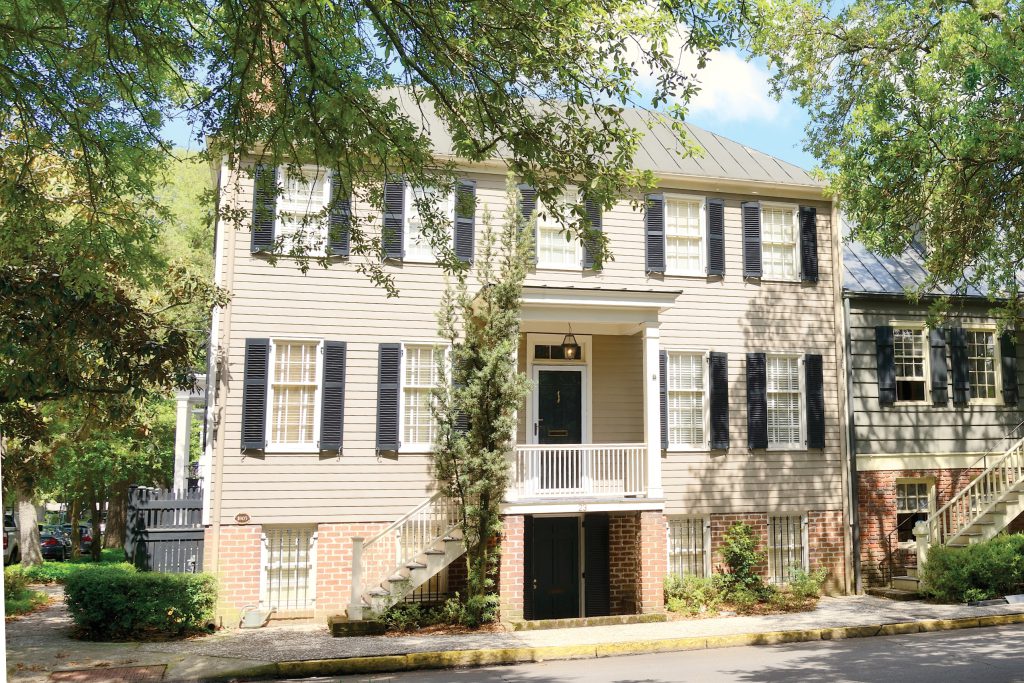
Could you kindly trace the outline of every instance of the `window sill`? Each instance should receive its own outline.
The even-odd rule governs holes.
[[[268,445],[263,452],[267,454],[312,454],[319,453],[320,449],[314,445],[297,445],[277,444],[275,445]]]
[[[808,449],[807,445],[796,443],[792,443],[788,444],[769,444],[765,450],[770,451],[807,451]]]
[[[574,265],[570,266],[560,265],[554,265],[539,263],[535,265],[535,270],[545,270],[565,272],[583,272],[583,268],[582,265]]]
[[[694,278],[705,278],[710,276],[705,272],[698,272],[670,271],[666,270],[663,274],[667,277]]]
[[[433,449],[432,445],[424,444],[414,444],[410,445],[402,445],[397,452],[399,454],[417,454],[428,455],[433,453]]]
[[[799,284],[804,281],[799,277],[792,279],[788,279],[776,277],[769,277],[763,276],[758,279],[763,283],[774,283],[795,284]]]
[[[436,265],[438,260],[434,257],[415,257],[405,256],[402,260],[403,263],[417,264]]]
[[[665,452],[672,453],[707,453],[713,450],[706,446],[694,446],[670,444],[669,445]]]

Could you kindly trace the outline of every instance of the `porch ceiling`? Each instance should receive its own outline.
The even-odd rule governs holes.
[[[646,326],[657,326],[660,313],[669,309],[683,291],[645,291],[563,287],[528,286],[523,288],[522,318],[522,331],[537,332],[557,331],[563,329],[567,322],[580,326],[584,326],[596,333],[631,334]]]

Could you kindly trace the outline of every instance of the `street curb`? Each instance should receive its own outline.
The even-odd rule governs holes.
[[[679,651],[834,640],[976,628],[1024,623],[1024,613],[953,619],[937,619],[869,625],[679,638],[577,645],[503,648],[422,652],[408,654],[312,660],[284,661],[224,674],[205,680],[218,681],[258,677],[273,677],[282,678],[379,673],[525,663],[555,660],[586,659]]]

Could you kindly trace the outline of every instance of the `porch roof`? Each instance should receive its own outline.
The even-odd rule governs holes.
[[[657,325],[659,314],[669,309],[681,294],[681,290],[660,291],[654,290],[640,291],[632,289],[526,286],[523,290],[521,319],[525,323],[563,323],[567,321],[580,324],[626,326],[633,328],[637,325]]]

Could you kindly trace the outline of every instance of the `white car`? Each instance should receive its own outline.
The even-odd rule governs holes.
[[[4,513],[4,520],[3,546],[5,566],[20,561],[20,538],[18,526],[15,518],[12,514]]]

